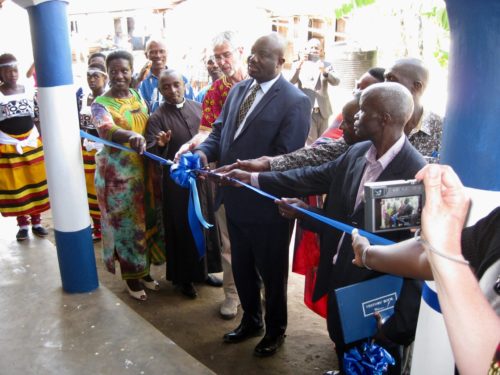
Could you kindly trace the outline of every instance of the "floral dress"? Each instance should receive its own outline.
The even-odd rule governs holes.
[[[153,188],[159,186],[153,179],[153,166],[139,154],[105,146],[96,156],[95,186],[102,217],[103,259],[109,272],[115,273],[115,260],[119,260],[122,279],[137,279],[148,275],[150,263],[161,264],[165,261],[160,205],[154,202],[161,196]],[[132,131],[144,135],[148,116],[147,106],[135,90],[130,90],[131,94],[129,98],[120,99],[103,96],[97,97],[91,107],[93,121],[101,138],[111,141],[114,133],[120,129]]]

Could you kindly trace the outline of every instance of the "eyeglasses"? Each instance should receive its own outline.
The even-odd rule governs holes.
[[[216,61],[221,61],[222,59],[226,59],[224,60],[231,58],[233,55],[233,51],[227,51],[219,55],[218,54],[214,55],[215,62]]]

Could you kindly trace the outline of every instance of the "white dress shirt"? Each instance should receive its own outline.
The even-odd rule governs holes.
[[[247,113],[245,117],[241,122],[238,128],[235,133],[234,139],[236,139],[240,133],[243,128],[246,121],[248,117],[256,107],[265,94],[266,94],[276,81],[280,78],[281,74],[276,76],[276,77],[269,81],[260,83],[260,89],[257,91],[255,99]],[[242,102],[242,104],[250,94],[253,88],[257,83],[255,80],[254,81],[249,88]]]

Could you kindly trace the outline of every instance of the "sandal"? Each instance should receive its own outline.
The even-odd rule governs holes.
[[[129,294],[131,297],[140,301],[145,301],[147,300],[147,296],[146,292],[143,289],[136,291],[131,290],[128,284],[128,281],[126,281],[127,290]]]
[[[144,278],[140,279],[140,281],[146,288],[150,290],[157,291],[160,289],[160,285],[159,282],[151,278],[149,275]],[[146,279],[151,279],[149,280]]]

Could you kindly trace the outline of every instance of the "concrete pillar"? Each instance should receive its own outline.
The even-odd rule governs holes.
[[[92,240],[79,133],[75,89],[73,85],[72,64],[67,15],[67,2],[58,0],[53,1],[41,0],[16,0],[17,4],[27,9],[29,15],[34,57],[38,83],[38,97],[48,185],[63,290],[72,293],[88,292],[98,287],[98,281]]]
[[[464,185],[468,187],[473,203],[468,225],[471,225],[500,204],[500,150],[498,138],[498,120],[500,116],[500,71],[497,66],[500,59],[500,2],[496,0],[486,0],[475,2],[464,0],[446,0],[451,34],[451,45],[449,67],[448,103],[445,117],[441,155],[441,163],[451,165],[458,174]],[[442,314],[423,298],[421,306],[416,336],[411,374],[454,374],[454,360]],[[434,282],[429,282],[426,286],[435,291]]]
[[[449,96],[445,119],[441,157],[441,163],[452,165],[465,185],[473,188],[500,191],[500,163],[499,130],[500,108],[499,100],[500,96],[500,0],[485,0],[473,2],[466,0],[446,0],[451,34],[451,43],[449,67],[449,81],[448,88]]]

